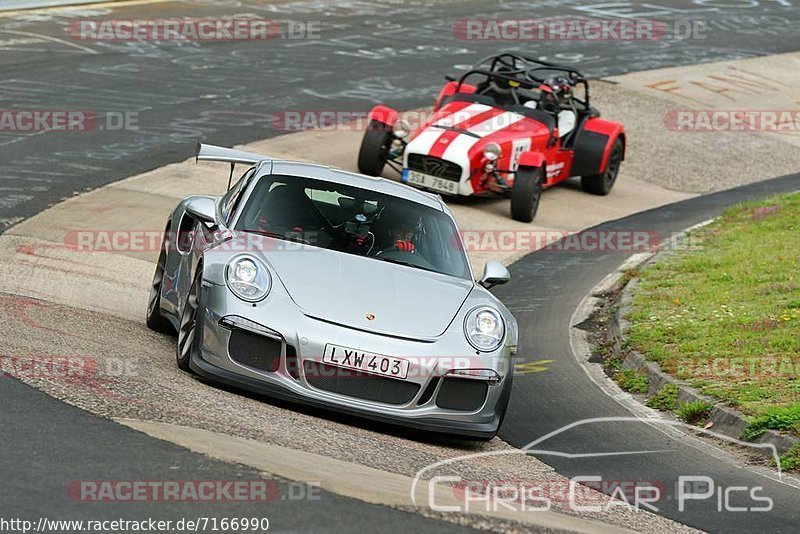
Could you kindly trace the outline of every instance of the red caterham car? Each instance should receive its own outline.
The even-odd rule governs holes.
[[[358,158],[359,171],[377,177],[387,164],[399,171],[406,184],[446,195],[510,197],[512,218],[525,222],[532,221],[537,211],[542,190],[574,177],[581,177],[582,188],[589,193],[607,196],[615,183],[626,148],[626,136],[622,124],[600,118],[599,111],[590,105],[588,81],[579,71],[512,53],[502,53],[481,61],[458,79],[450,77],[437,98],[432,116],[414,132],[397,111],[382,105],[375,106],[369,113],[369,124],[364,136]]]

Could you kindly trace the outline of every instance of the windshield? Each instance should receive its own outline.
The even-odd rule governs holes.
[[[314,246],[462,278],[471,278],[471,273],[455,226],[451,218],[439,210],[397,197],[351,186],[301,177],[276,175],[260,177],[236,224],[236,230],[310,244]]]

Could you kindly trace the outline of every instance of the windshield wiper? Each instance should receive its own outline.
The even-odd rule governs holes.
[[[441,274],[440,272],[434,269],[425,267],[412,263],[397,259],[384,256],[371,256],[374,258],[391,263],[410,267],[415,268],[426,271]]]
[[[251,234],[261,235],[267,237],[293,242],[305,244],[310,244],[307,240],[297,237],[288,236],[277,232],[257,230],[243,230],[243,232]]]

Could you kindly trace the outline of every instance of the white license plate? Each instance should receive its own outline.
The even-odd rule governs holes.
[[[455,195],[458,191],[458,183],[454,181],[448,180],[411,170],[408,171],[408,183]]]
[[[374,374],[403,379],[408,377],[409,361],[393,357],[385,356],[336,345],[326,344],[323,356],[323,363]]]

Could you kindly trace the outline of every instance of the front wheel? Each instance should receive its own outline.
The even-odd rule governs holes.
[[[196,349],[199,344],[199,324],[198,319],[199,311],[199,298],[202,275],[202,266],[199,266],[185,302],[181,316],[177,342],[176,357],[177,366],[184,371],[191,372],[189,364],[192,353]]]
[[[581,178],[581,186],[584,191],[592,194],[604,196],[609,194],[616,180],[621,164],[623,153],[623,145],[621,139],[617,138],[613,144],[605,170],[603,173],[591,176],[586,176]]]
[[[534,218],[538,209],[540,202],[544,177],[542,168],[526,168],[520,167],[516,172],[515,178],[511,194],[511,214],[513,219],[522,222],[531,222]]]
[[[378,121],[372,120],[369,124],[362,141],[358,156],[358,169],[363,174],[371,176],[379,176],[382,174],[393,137],[392,131],[390,127]]]

